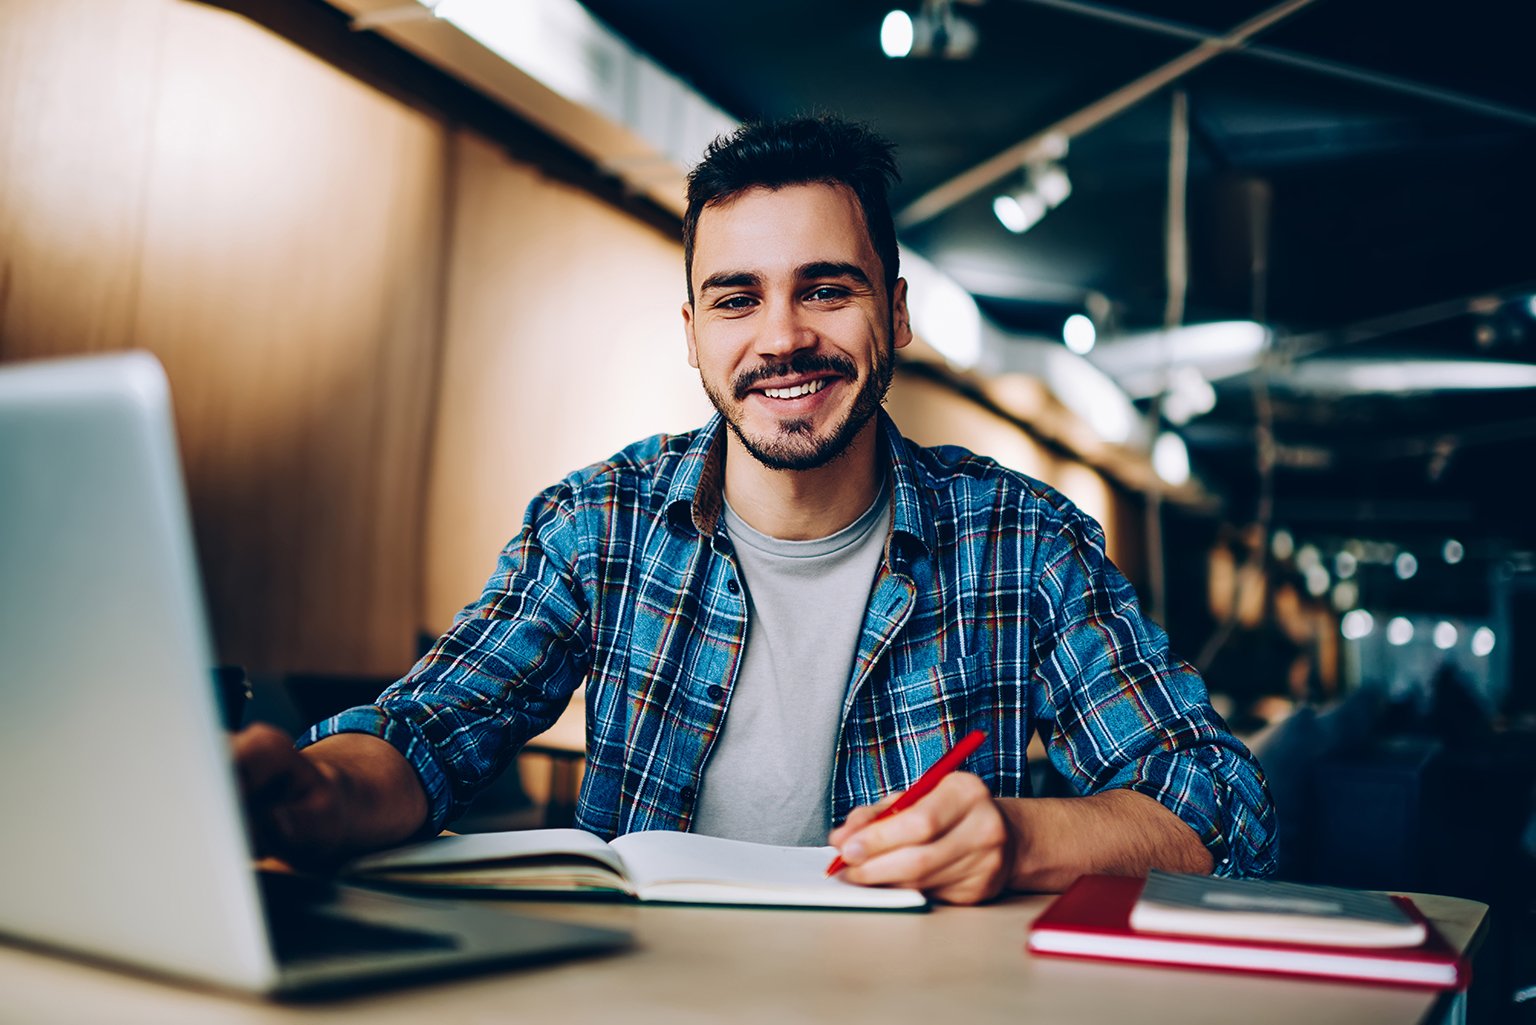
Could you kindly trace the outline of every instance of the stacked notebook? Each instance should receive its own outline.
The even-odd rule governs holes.
[[[1036,954],[1365,981],[1447,989],[1464,988],[1470,978],[1467,964],[1405,897],[1320,886],[1155,873],[1146,878],[1084,876],[1058,898],[1032,925],[1028,946]]]

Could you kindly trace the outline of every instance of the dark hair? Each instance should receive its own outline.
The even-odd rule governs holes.
[[[881,261],[887,294],[893,293],[900,266],[895,228],[887,192],[899,177],[892,144],[865,125],[828,116],[746,123],[730,134],[719,136],[707,147],[702,160],[688,173],[687,202],[683,231],[689,302],[693,302],[692,269],[698,221],[705,207],[730,201],[753,187],[777,188],[808,183],[842,184],[850,188],[858,200],[874,250]]]

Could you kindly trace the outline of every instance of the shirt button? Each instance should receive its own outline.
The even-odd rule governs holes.
[[[724,695],[724,689],[718,685],[710,685],[707,690],[709,698],[714,701],[719,701]]]
[[[686,803],[690,804],[696,799],[696,789],[692,786],[684,786],[680,792],[681,799]]]
[[[734,577],[727,580],[726,586],[728,591],[733,594],[739,593],[740,587],[738,582]]]

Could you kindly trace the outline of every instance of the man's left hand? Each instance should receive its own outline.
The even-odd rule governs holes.
[[[828,841],[837,848],[848,866],[841,876],[851,883],[908,887],[922,890],[932,899],[955,904],[975,904],[996,896],[1008,886],[1016,840],[999,806],[980,777],[969,773],[953,773],[913,806],[882,821],[872,821],[898,795],[894,795],[875,805],[854,809],[844,824],[831,833]]]

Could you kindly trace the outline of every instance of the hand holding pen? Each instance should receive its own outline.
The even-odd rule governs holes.
[[[961,739],[954,747],[942,756],[905,792],[866,823],[865,827],[888,818],[911,807],[934,790],[941,780],[952,772],[986,740],[986,731],[974,730]],[[831,877],[848,866],[840,854],[828,866],[826,874]]]

